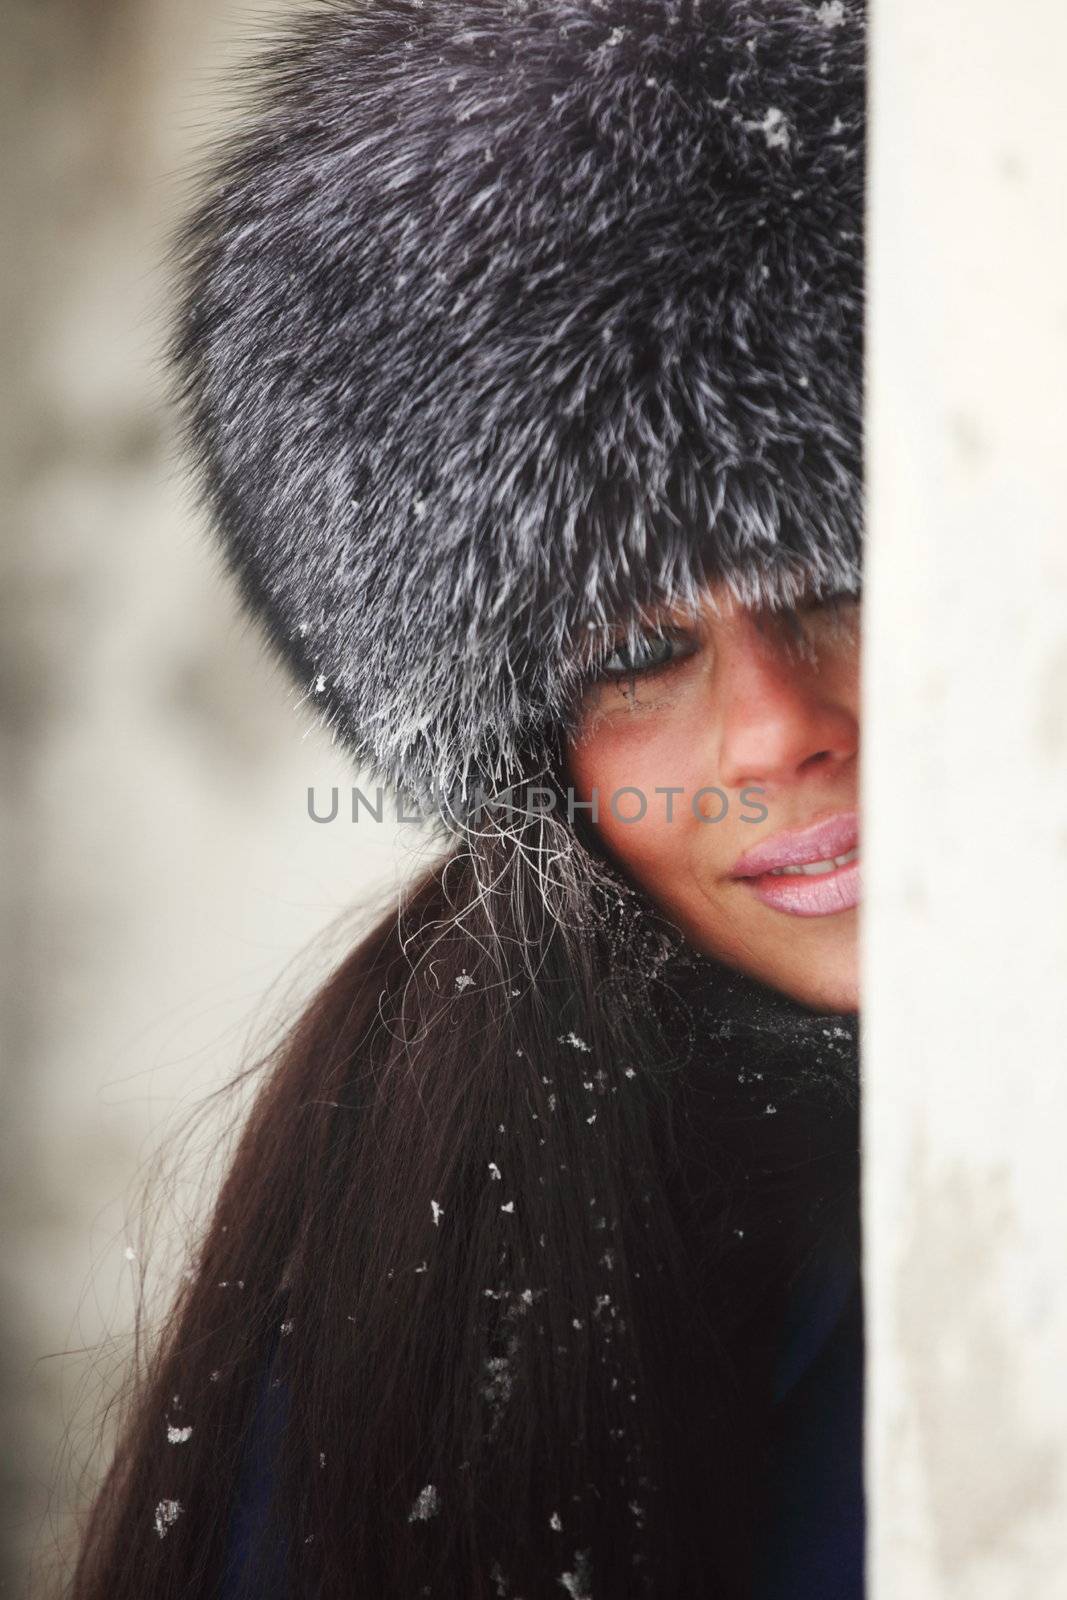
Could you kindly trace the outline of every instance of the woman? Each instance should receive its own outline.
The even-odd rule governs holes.
[[[296,24],[255,78],[253,101],[183,238],[186,279],[174,351],[200,479],[243,598],[360,768],[438,819],[446,854],[343,963],[292,1029],[263,1086],[94,1510],[72,1590],[79,1600],[213,1595],[523,1597],[860,1596],[862,1589],[857,1151],[858,599],[860,589],[864,20],[861,5],[780,0],[336,0]]]

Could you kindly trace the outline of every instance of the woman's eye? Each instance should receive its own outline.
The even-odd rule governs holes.
[[[658,633],[648,635],[641,639],[633,651],[624,644],[618,645],[599,665],[596,676],[609,679],[620,679],[650,674],[668,665],[688,652],[686,639],[668,634]]]
[[[861,598],[849,591],[841,591],[803,602],[784,615],[787,632],[797,643],[811,645],[818,643],[855,642],[862,612]]]
[[[861,597],[853,592],[841,590],[831,592],[819,598],[806,603],[801,609],[807,610],[826,611],[844,611],[858,607],[861,603]]]

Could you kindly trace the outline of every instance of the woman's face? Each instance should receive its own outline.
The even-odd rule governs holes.
[[[585,692],[578,722],[567,748],[568,780],[580,802],[598,801],[592,817],[609,852],[698,948],[818,1009],[858,1010],[859,819],[859,603],[845,598],[799,605],[791,618],[740,607],[722,586],[714,586],[697,616],[659,610],[639,650],[631,656],[620,645]]]

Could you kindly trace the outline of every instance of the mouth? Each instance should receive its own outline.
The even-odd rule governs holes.
[[[784,830],[745,853],[735,865],[732,877],[763,903],[786,914],[804,916],[824,916],[846,911],[860,903],[861,883],[858,815],[854,812],[840,812],[799,830]]]

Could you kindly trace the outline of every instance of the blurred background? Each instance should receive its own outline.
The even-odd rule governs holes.
[[[223,126],[228,72],[294,0],[0,0],[4,200],[0,292],[5,390],[0,412],[0,470],[6,514],[0,554],[0,722],[3,867],[0,1162],[3,1208],[0,1314],[0,1591],[9,1596],[37,1590],[69,1523],[81,1473],[83,1494],[104,1459],[96,1440],[100,1404],[125,1355],[141,1253],[141,1187],[159,1171],[157,1154],[187,1114],[236,1073],[367,923],[438,850],[418,826],[345,820],[353,773],[241,618],[182,477],[159,365],[168,309],[167,238],[186,204],[197,153]],[[342,786],[339,820],[319,826],[307,817],[307,787],[314,785],[328,814],[330,786]],[[179,1230],[189,1216],[181,1187],[170,1187],[163,1232]],[[211,1146],[209,1119],[195,1149]]]

